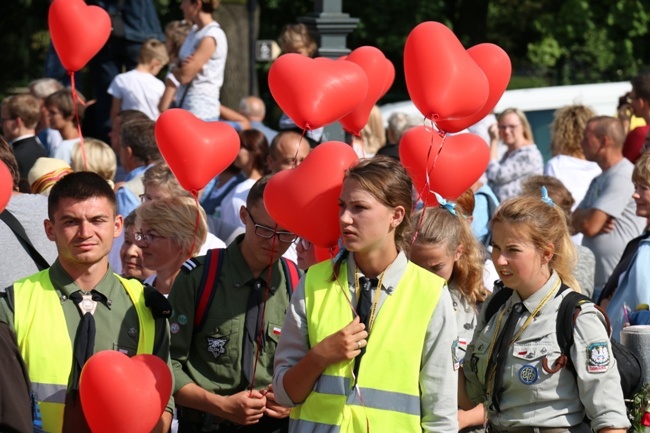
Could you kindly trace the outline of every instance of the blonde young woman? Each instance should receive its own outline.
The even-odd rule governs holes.
[[[521,110],[514,108],[508,108],[497,116],[497,123],[489,128],[490,142],[490,160],[486,172],[489,185],[500,201],[515,197],[521,193],[521,182],[529,176],[537,174],[541,175],[543,171],[543,158],[534,142],[533,134],[529,123],[525,115]],[[507,146],[507,150],[503,156],[499,157],[500,141]]]
[[[457,373],[454,368],[451,348],[457,337],[456,326],[451,299],[441,278],[408,261],[405,252],[409,241],[412,184],[403,167],[391,157],[377,157],[360,163],[347,171],[339,199],[341,235],[345,250],[334,262],[326,261],[311,267],[293,295],[275,357],[274,391],[276,400],[284,406],[293,407],[289,430],[293,432],[417,432],[457,432]]]
[[[557,313],[563,298],[577,285],[572,273],[575,260],[575,251],[569,235],[564,211],[547,198],[525,196],[502,203],[492,220],[492,257],[503,284],[502,290],[512,289],[510,297],[488,321],[486,317],[487,306],[482,309],[478,324],[464,361],[463,371],[466,382],[464,386],[469,402],[461,392],[461,406],[468,407],[480,403],[486,404],[489,430],[496,432],[554,432],[561,433],[614,432],[623,433],[629,427],[619,373],[613,358],[605,316],[591,303],[582,304],[574,322],[574,343],[569,354],[575,368],[575,375],[569,368],[559,368],[561,351],[556,333]],[[588,426],[584,421],[586,415],[591,420]]]
[[[429,207],[414,214],[411,219],[414,226],[418,228],[416,237],[411,247],[410,258],[414,263],[434,273],[447,281],[454,308],[459,340],[456,350],[457,361],[462,364],[467,346],[471,340],[477,324],[480,307],[489,293],[484,286],[483,277],[484,267],[482,250],[471,230],[469,224],[453,205],[447,204],[446,207]],[[485,413],[482,405],[478,405],[470,411],[458,410],[459,430],[466,431],[482,431],[485,417]],[[471,427],[475,428],[463,430]]]

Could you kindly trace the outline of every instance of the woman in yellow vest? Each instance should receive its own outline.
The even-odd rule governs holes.
[[[326,261],[311,267],[294,293],[275,358],[274,392],[276,400],[283,405],[292,407],[290,432],[457,432],[457,368],[452,355],[457,339],[454,311],[444,280],[408,261],[405,254],[410,240],[412,197],[412,183],[400,163],[384,156],[361,162],[347,171],[339,199],[341,236],[344,250],[334,261]]]

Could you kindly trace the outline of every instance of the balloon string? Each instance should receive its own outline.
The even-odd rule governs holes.
[[[195,246],[196,241],[199,227],[200,217],[200,211],[199,206],[200,206],[198,198],[198,191],[194,189],[190,191],[191,196],[194,198],[196,207],[196,217],[195,221],[194,234],[190,250],[190,258],[193,257],[193,253]]]
[[[303,139],[305,136],[306,131],[304,128],[303,131],[300,137],[298,145],[292,161],[292,165],[291,168],[296,168],[298,164],[297,161]]]
[[[439,148],[434,157],[433,162],[430,169],[428,168],[434,143],[433,135],[432,133],[429,148],[427,154],[425,174],[425,183],[423,186],[423,190],[420,196],[426,205],[429,194],[435,192],[431,189],[430,178],[432,173],[436,166],[439,157],[441,152],[442,152],[447,135],[446,133],[437,128],[437,126],[432,120],[432,127],[431,132],[435,129],[438,130],[438,134],[442,137]]]
[[[86,156],[84,139],[82,133],[81,129],[81,125],[78,108],[77,102],[81,103],[84,107],[86,105],[84,101],[78,96],[76,89],[74,77],[74,72],[68,71],[70,77],[71,87],[71,97],[72,95],[74,113],[77,125],[77,129],[80,140],[80,147],[81,147],[84,166],[84,170],[88,172],[87,156]]]
[[[269,296],[273,261],[273,256],[276,250],[276,242],[279,238],[274,234],[271,247],[271,254],[269,258],[269,262],[266,281],[265,282],[265,287],[264,300],[262,310],[262,314],[259,328],[256,336],[257,342],[253,367],[253,371],[251,381],[249,388],[249,397],[252,397],[252,393],[254,388],[256,373],[258,363],[260,354],[260,349],[264,336],[264,325],[266,304]],[[278,229],[277,222],[274,226],[274,231]],[[277,259],[281,261],[281,258]],[[289,285],[289,282],[285,283]]]

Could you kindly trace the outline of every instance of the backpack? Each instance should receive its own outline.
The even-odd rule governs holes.
[[[195,308],[194,325],[194,332],[199,332],[203,327],[207,318],[206,314],[214,298],[222,267],[224,257],[226,249],[210,249],[205,257],[205,269],[202,275]],[[281,257],[282,268],[287,282],[287,289],[290,298],[300,279],[300,273],[296,264],[292,261]]]
[[[557,338],[562,355],[567,359],[566,367],[576,376],[575,367],[570,357],[570,349],[574,342],[574,324],[581,305],[593,302],[590,298],[577,292],[572,291],[563,298],[559,308],[556,323]],[[613,354],[621,380],[621,385],[625,399],[633,399],[635,394],[641,387],[644,381],[643,369],[640,361],[630,350],[610,336],[610,342]],[[499,281],[494,285],[500,287],[486,306],[486,323],[490,320],[512,295],[513,290],[504,286],[503,282]],[[596,308],[603,313],[606,320],[609,335],[611,331],[608,315],[597,305]],[[562,284],[556,296],[566,290],[570,290],[568,286]]]
[[[491,230],[489,226],[489,222],[492,218],[498,206],[493,197],[486,193],[482,191],[478,191],[474,194],[484,196],[487,202],[488,212],[488,232],[485,238],[482,242],[485,248],[490,247],[492,236]]]

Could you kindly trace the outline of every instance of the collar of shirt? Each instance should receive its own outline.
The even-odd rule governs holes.
[[[227,265],[231,268],[226,271],[225,269],[221,272],[230,272],[231,277],[234,281],[234,286],[237,288],[251,287],[250,282],[255,278],[243,257],[240,250],[239,245],[243,240],[245,235],[241,234],[227,247],[226,254],[228,258]],[[281,279],[282,267],[279,260],[272,264],[270,287],[271,292],[275,292],[281,283]],[[268,271],[268,266],[262,272],[259,277],[267,283]]]
[[[16,142],[29,138],[34,137],[36,136],[33,134],[27,134],[18,137],[9,142],[9,144],[13,146]]]
[[[397,258],[385,269],[382,281],[382,290],[388,294],[392,294],[396,288],[398,283],[405,271],[408,263],[408,260],[403,252],[399,252]],[[348,257],[347,271],[348,275],[348,281],[350,288],[354,291],[357,267],[354,258],[354,253],[350,253]],[[363,275],[361,271],[357,270],[359,275]]]
[[[559,275],[554,271],[553,271],[548,281],[538,290],[526,299],[527,300],[522,301],[517,291],[513,291],[513,295],[510,299],[509,306],[519,302],[523,302],[524,305],[527,311],[530,312],[534,311],[539,304],[549,292],[549,291],[553,290],[559,279]]]
[[[69,298],[72,293],[81,290],[72,278],[63,268],[57,259],[51,267],[50,266],[49,275],[51,280],[56,289],[60,291],[61,295]],[[106,273],[97,285],[92,289],[105,296],[108,302],[114,297],[116,291],[121,285],[116,278],[112,269],[109,264]]]
[[[147,166],[140,166],[132,170],[126,175],[125,180],[126,181],[128,181],[145,172],[151,165]]]

